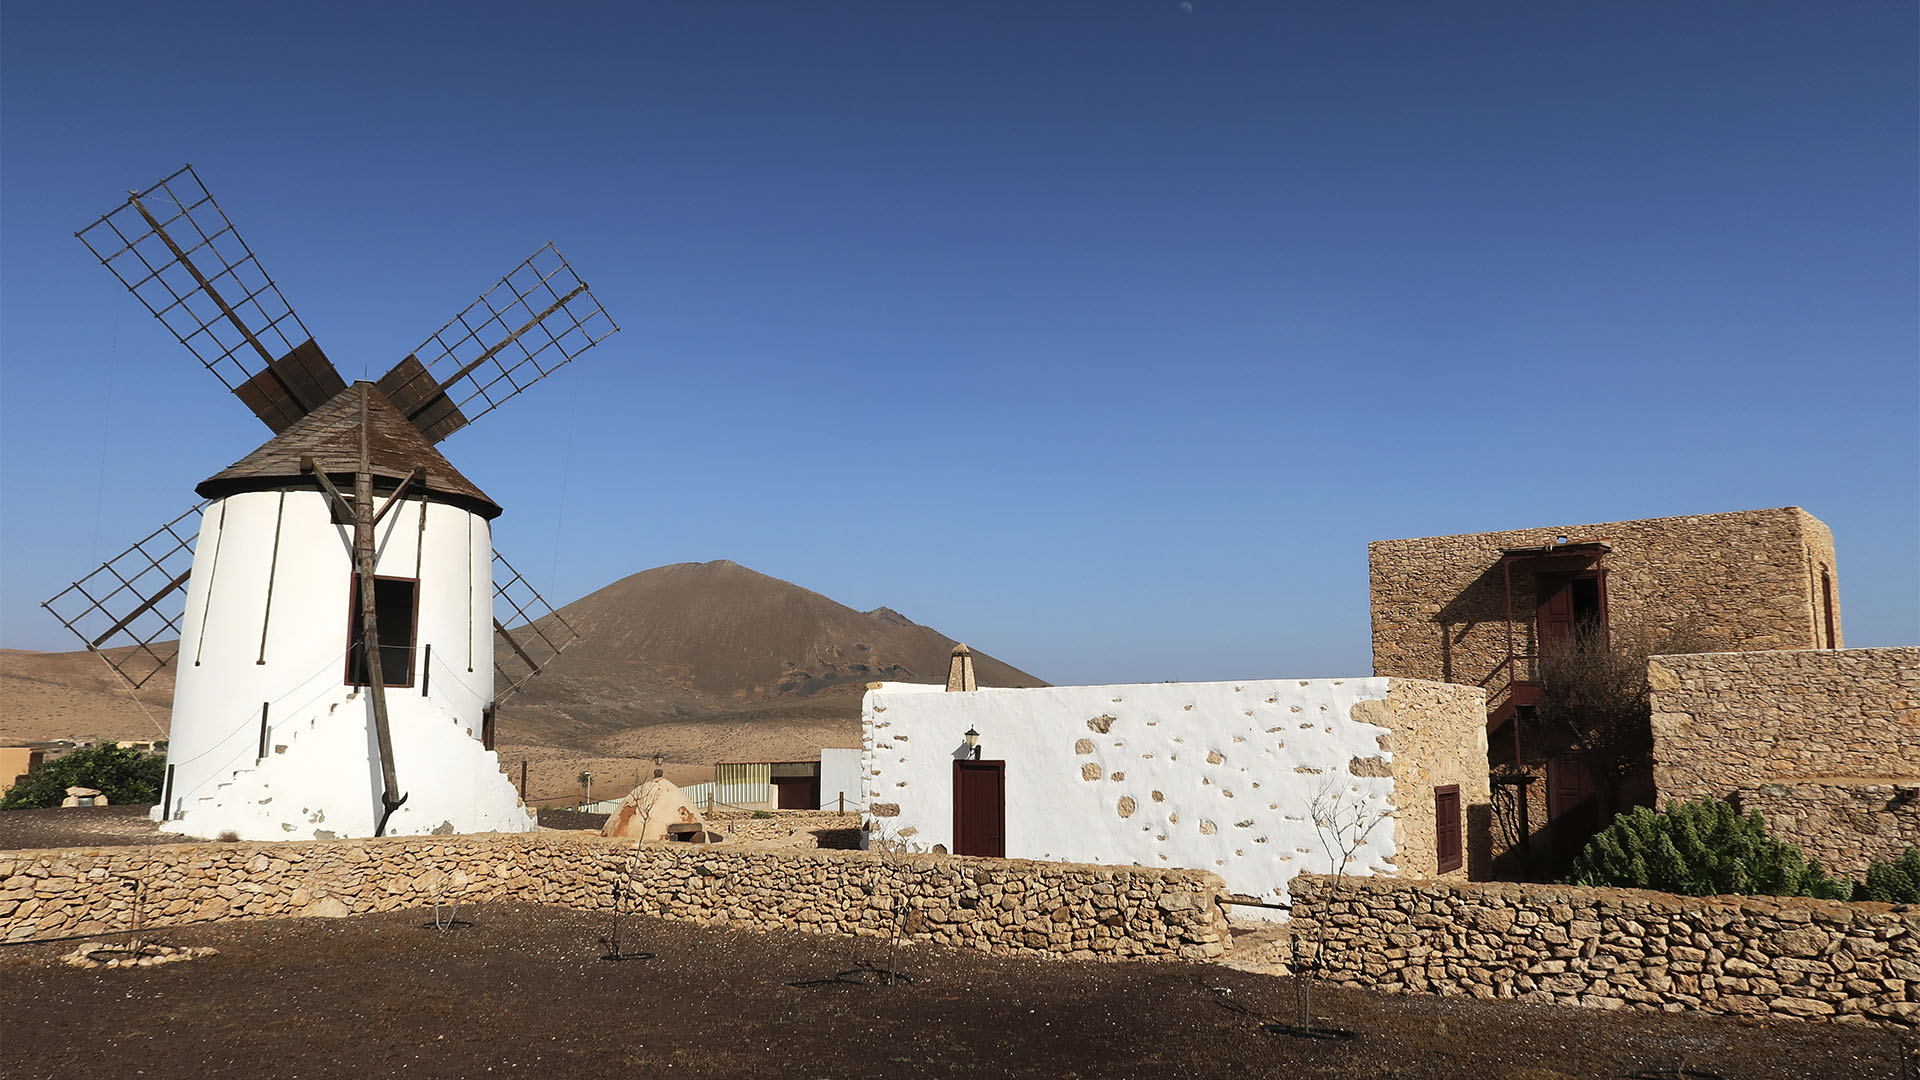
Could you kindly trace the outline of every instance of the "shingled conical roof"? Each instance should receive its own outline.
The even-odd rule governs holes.
[[[455,469],[415,427],[372,383],[357,381],[228,468],[204,481],[195,488],[201,497],[216,498],[240,492],[310,486],[313,482],[302,473],[302,458],[310,458],[340,486],[350,486],[358,462],[364,422],[369,463],[377,488],[390,488],[418,466],[428,470],[423,488],[429,497],[468,509],[490,520],[502,513],[502,508]]]

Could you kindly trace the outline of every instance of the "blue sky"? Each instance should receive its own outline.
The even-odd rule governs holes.
[[[659,563],[729,558],[863,608],[885,604],[1057,682],[1349,675],[1369,670],[1365,542],[1375,539],[1802,504],[1834,528],[1848,644],[1920,642],[1920,161],[1914,6],[1906,3],[1383,4],[1178,2],[506,4],[9,4],[0,32],[0,646],[70,648],[38,602],[189,505],[193,487],[268,434],[71,237],[96,216],[190,160],[345,375],[376,377],[543,241],[557,243],[624,331],[442,447],[506,509],[495,542],[557,604]]]

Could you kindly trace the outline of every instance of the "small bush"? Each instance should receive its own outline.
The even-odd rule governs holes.
[[[1892,903],[1911,904],[1920,903],[1920,846],[1906,848],[1904,853],[1891,862],[1871,862],[1867,870],[1865,883],[1855,887],[1853,899]]]
[[[760,810],[754,810],[751,815],[752,819],[760,820],[771,819],[776,815],[768,811]]]
[[[1648,889],[1694,896],[1726,894],[1808,896],[1844,900],[1851,896],[1851,883],[1826,876],[1817,860],[1808,860],[1796,845],[1770,837],[1758,811],[1742,817],[1727,801],[1706,799],[1695,802],[1670,803],[1659,813],[1642,806],[1618,817],[1609,827],[1595,836],[1575,860],[1570,879],[1574,884]]]
[[[62,757],[47,761],[8,791],[0,803],[0,810],[59,807],[68,786],[79,786],[100,790],[112,805],[149,804],[158,802],[165,773],[164,758],[147,754],[135,748],[120,748],[111,743],[99,743],[80,748]]]

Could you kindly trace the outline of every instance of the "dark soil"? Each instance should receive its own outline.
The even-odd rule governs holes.
[[[600,831],[609,815],[604,813],[592,813],[556,808],[541,807],[536,810],[538,824],[543,827],[556,829]]]
[[[125,805],[0,811],[0,850],[99,847],[183,842],[181,837],[159,833],[157,823],[148,820],[149,805]]]
[[[1743,1079],[1827,1077],[1897,1080],[1914,1036],[1871,1027],[1746,1022],[1696,1015],[1626,1013],[1322,989],[1316,1013],[1359,1034],[1351,1043],[1304,1041],[1261,1033],[1258,1021],[1291,1014],[1292,981],[1208,965],[1087,963],[990,957],[923,946],[902,948],[896,964],[912,983],[795,985],[886,958],[884,941],[733,931],[638,919],[625,922],[625,950],[657,953],[653,959],[603,960],[611,917],[537,906],[486,906],[460,912],[473,925],[440,933],[427,909],[340,920],[278,920],[186,928],[158,934],[167,945],[214,945],[218,956],[146,969],[80,970],[56,961],[72,944],[0,948],[0,1072],[10,1077],[606,1077],[647,1075],[849,1077],[1230,1077],[1599,1078],[1678,1066]]]

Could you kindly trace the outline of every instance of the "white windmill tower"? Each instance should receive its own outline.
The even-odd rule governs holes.
[[[617,330],[562,257],[546,245],[375,383],[345,384],[188,165],[78,233],[94,253],[274,433],[272,439],[196,488],[205,501],[46,603],[46,607],[136,686],[177,659],[166,785],[154,815],[166,832],[263,840],[526,830],[534,824],[492,753],[493,707],[568,645],[575,635],[491,547],[490,523],[502,509],[434,449],[440,441]]]

